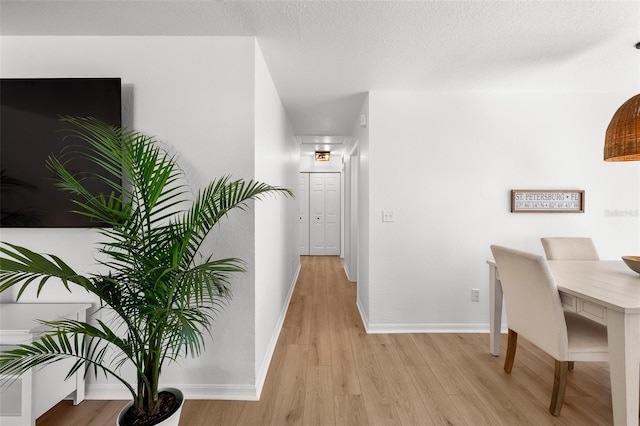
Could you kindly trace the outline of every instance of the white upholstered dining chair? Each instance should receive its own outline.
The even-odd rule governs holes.
[[[599,260],[598,252],[591,238],[585,237],[545,237],[541,239],[547,260]]]
[[[517,338],[519,334],[555,359],[555,372],[554,383],[549,410],[554,416],[558,416],[562,408],[569,364],[575,361],[608,361],[608,347],[606,327],[572,312],[563,311],[557,288],[545,258],[538,255],[495,245],[491,245],[491,249],[496,263],[502,286],[506,308],[508,328],[508,344],[504,370],[508,373],[512,371],[517,345]]]

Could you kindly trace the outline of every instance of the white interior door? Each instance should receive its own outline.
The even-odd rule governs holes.
[[[309,246],[309,236],[310,238],[309,229],[309,173],[300,173],[299,186],[297,197],[299,201],[299,240],[300,238],[299,251],[300,255],[310,255]]]
[[[309,178],[310,186],[309,192],[310,200],[310,227],[309,231],[310,237],[310,255],[323,255],[325,243],[325,184],[324,173],[311,173]]]
[[[309,241],[309,255],[340,255],[340,173],[309,173],[309,214],[310,218]]]
[[[341,204],[340,189],[341,184],[340,179],[340,173],[325,173],[325,248],[325,255],[340,255],[341,227],[340,229],[341,215],[340,208]]]

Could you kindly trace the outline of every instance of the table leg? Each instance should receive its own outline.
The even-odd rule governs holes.
[[[611,387],[614,425],[638,426],[639,417],[640,381],[640,314],[627,314],[609,309],[607,313],[607,325],[610,362]]]
[[[34,415],[33,386],[34,376],[33,369],[31,369],[21,376],[22,385],[22,400],[21,417],[24,425],[35,426],[36,422],[36,419]],[[4,425],[4,420],[0,423]]]
[[[494,265],[489,265],[489,285],[490,295],[489,299],[490,307],[490,353],[495,356],[499,356],[500,350],[500,337],[502,317],[502,311],[503,293],[500,281],[497,276],[497,267]]]

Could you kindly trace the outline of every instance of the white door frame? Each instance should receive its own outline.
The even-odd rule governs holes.
[[[359,155],[358,142],[356,142],[352,150],[348,155],[348,160],[344,162],[345,166],[343,184],[344,182],[344,227],[345,231],[344,238],[344,267],[348,280],[352,282],[357,281],[358,273],[358,206],[357,202],[358,198],[358,189]]]

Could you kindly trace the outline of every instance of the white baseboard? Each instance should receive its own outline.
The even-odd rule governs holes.
[[[407,324],[369,324],[366,328],[368,334],[386,334],[409,333],[489,333],[489,324],[433,324],[429,323],[417,324],[409,323]]]
[[[368,324],[369,322],[365,312],[360,303],[359,299],[356,300],[356,305],[358,310],[366,332],[369,333]]]
[[[388,334],[411,333],[489,333],[489,324],[472,324],[458,323],[448,324],[438,323],[434,324],[430,323],[415,323],[381,324],[370,323],[370,322],[358,299],[357,305],[365,330],[369,334]],[[506,324],[501,324],[501,333],[507,333],[507,328]]]
[[[343,269],[347,278],[348,281],[353,283],[357,281],[354,279],[352,279],[349,269],[348,269],[346,264],[344,261],[344,259],[342,259]]]
[[[301,269],[300,263],[294,276],[282,310],[267,350],[267,352],[260,368],[256,372],[256,380],[257,398],[259,399],[265,382],[268,371],[276,346],[279,336],[283,326],[284,322],[296,283]]]
[[[177,384],[163,383],[161,387],[174,387],[180,389],[184,394],[186,399],[197,399],[236,400],[257,401],[259,397],[256,386],[250,385],[208,385],[186,384]],[[123,386],[116,384],[87,384],[86,389],[85,399],[90,400],[131,400],[131,395]]]

